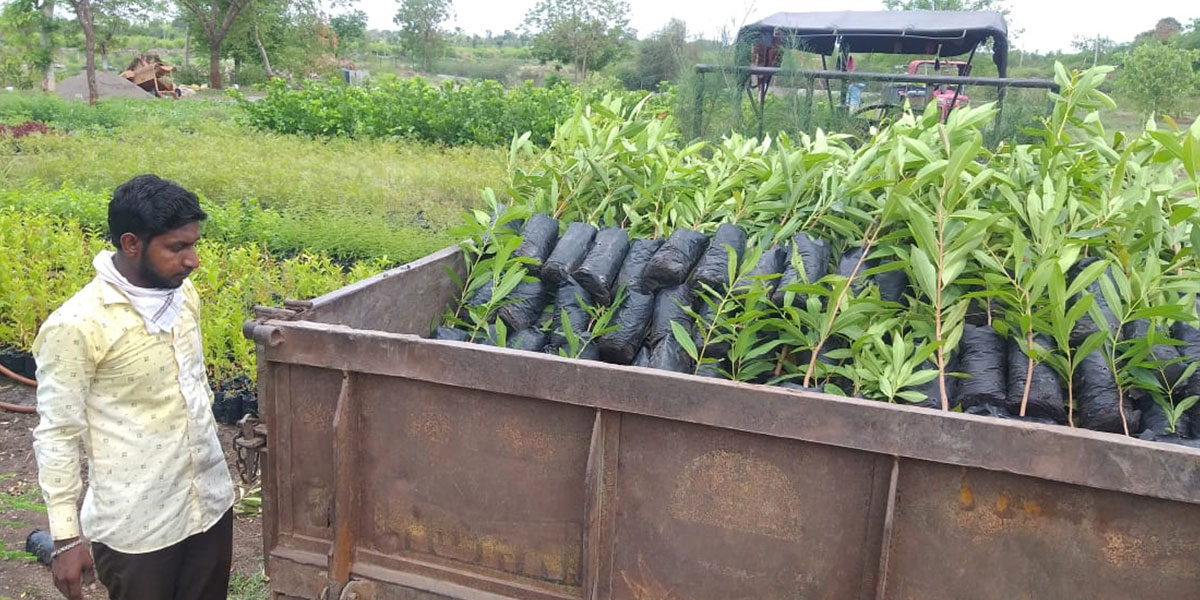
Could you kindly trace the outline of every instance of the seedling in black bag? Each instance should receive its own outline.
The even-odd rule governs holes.
[[[1049,303],[1043,311],[1044,317],[1040,322],[1045,323],[1056,346],[1056,352],[1045,357],[1045,361],[1055,369],[1066,384],[1067,392],[1068,424],[1075,427],[1076,398],[1075,377],[1080,367],[1090,354],[1099,350],[1105,343],[1106,335],[1105,331],[1097,331],[1090,335],[1076,347],[1071,344],[1072,334],[1078,321],[1094,307],[1094,296],[1087,289],[1108,267],[1107,261],[1098,261],[1091,264],[1073,279],[1068,286],[1066,274],[1058,262],[1051,260],[1048,284]],[[1068,299],[1078,297],[1072,305]]]
[[[969,299],[963,298],[954,283],[967,267],[972,254],[986,237],[986,233],[1003,215],[975,210],[978,200],[972,192],[986,183],[990,170],[983,170],[974,159],[981,154],[982,138],[978,131],[967,131],[956,147],[951,144],[952,133],[939,124],[938,129],[944,160],[936,161],[891,193],[898,194],[914,242],[909,261],[911,278],[926,298],[929,319],[934,325],[934,340],[938,343],[935,360],[939,373],[938,380],[944,411],[950,408],[946,382],[950,351],[957,347]],[[978,173],[964,185],[964,177],[974,171]]]
[[[1163,334],[1162,330],[1151,324],[1145,334],[1124,340],[1120,361],[1126,364],[1132,385],[1148,394],[1150,398],[1163,412],[1167,421],[1166,431],[1157,433],[1177,434],[1185,413],[1200,400],[1200,395],[1187,395],[1187,382],[1200,365],[1194,361],[1184,367],[1184,359],[1176,351],[1173,358],[1163,359],[1164,350],[1174,350],[1176,341]]]
[[[614,324],[610,326],[610,322],[625,299],[626,294],[622,286],[617,292],[611,304],[607,306],[599,306],[586,302],[581,296],[576,299],[587,313],[588,321],[585,330],[587,334],[581,335],[573,325],[568,310],[562,310],[559,315],[562,325],[562,332],[566,339],[566,347],[560,347],[558,351],[559,355],[570,358],[599,358],[595,340],[617,328]]]
[[[935,380],[938,375],[937,369],[924,368],[936,350],[936,344],[927,341],[916,343],[910,341],[918,338],[908,325],[906,317],[897,316],[883,319],[873,319],[862,335],[854,339],[849,350],[852,359],[838,367],[839,373],[854,383],[854,388],[846,395],[862,395],[894,402],[901,401],[914,404],[927,402],[930,397],[919,389]]]
[[[801,385],[809,388],[817,374],[818,364],[827,345],[838,333],[843,333],[873,317],[878,317],[880,311],[886,309],[867,298],[858,299],[853,291],[859,284],[859,280],[865,280],[866,260],[874,246],[880,230],[879,222],[875,221],[868,226],[861,246],[856,254],[853,266],[844,275],[840,273],[835,276],[826,309],[826,318],[822,319],[815,329],[816,335],[812,342],[810,361],[805,370]]]
[[[1115,378],[1117,406],[1121,419],[1123,433],[1128,436],[1137,427],[1125,410],[1129,391],[1135,387],[1165,398],[1159,403],[1170,405],[1170,389],[1163,387],[1178,385],[1179,381],[1170,381],[1156,376],[1154,372],[1170,367],[1173,362],[1160,360],[1155,351],[1156,336],[1154,326],[1149,328],[1147,336],[1127,339],[1119,333],[1129,324],[1142,320],[1188,320],[1192,317],[1181,303],[1179,292],[1190,288],[1187,276],[1163,269],[1163,265],[1157,253],[1148,252],[1140,256],[1137,264],[1130,264],[1127,270],[1115,267],[1109,271],[1110,276],[1099,277],[1101,290],[1116,320],[1116,334],[1103,327],[1104,343],[1101,350],[1108,368]],[[1092,319],[1102,322],[1103,316],[1094,304],[1091,309]]]
[[[491,214],[482,210],[473,210],[468,212],[462,224],[452,228],[451,233],[463,240],[460,245],[466,266],[466,279],[462,278],[453,269],[447,268],[446,272],[460,289],[455,307],[444,317],[443,322],[458,325],[467,325],[467,320],[462,318],[464,310],[474,301],[485,306],[497,296],[501,298],[506,294],[495,294],[496,285],[502,280],[505,268],[530,264],[532,259],[513,257],[513,253],[524,241],[510,225],[515,222],[529,217],[529,209],[523,206],[501,207],[490,189],[484,191],[485,202],[491,210]],[[480,295],[479,291],[490,287],[486,294]]]
[[[760,253],[764,253],[762,246],[767,243],[768,238],[764,236],[760,244],[744,257],[741,274],[737,279],[737,289],[728,302],[733,306],[725,308],[726,318],[714,320],[714,328],[709,343],[719,342],[728,346],[721,372],[727,379],[749,382],[765,380],[773,371],[775,363],[772,353],[784,342],[778,336],[769,334],[770,318],[776,311],[770,300],[774,281],[778,279],[778,273],[753,275],[762,263]],[[776,253],[776,248],[769,248],[766,253]]]
[[[492,292],[485,301],[480,304],[460,301],[456,313],[448,317],[446,321],[469,332],[468,341],[480,341],[485,338],[495,345],[506,346],[507,329],[504,320],[495,318],[497,313],[518,300],[511,297],[512,292],[525,283],[541,285],[528,274],[521,259],[511,259],[511,253],[520,243],[520,237],[511,236],[506,238],[498,238],[493,247],[495,254],[476,263],[477,267],[491,269],[483,274],[491,279],[473,278],[481,288],[485,283],[490,284]]]
[[[671,334],[675,341],[687,354],[693,364],[692,372],[699,375],[703,369],[731,379],[758,375],[748,371],[750,361],[760,357],[778,345],[778,341],[761,349],[757,354],[748,355],[751,349],[744,347],[757,338],[752,331],[749,338],[740,333],[755,319],[760,319],[766,314],[758,307],[746,309],[754,305],[760,305],[766,294],[764,286],[760,284],[747,288],[727,285],[717,289],[704,282],[697,281],[702,309],[698,311],[689,306],[683,307],[691,322],[686,325],[678,321],[670,321]],[[723,262],[725,271],[722,277],[709,273],[712,279],[737,282],[753,269],[759,260],[760,250],[753,250],[742,261],[739,257],[741,249],[726,244],[726,258]],[[765,326],[765,322],[757,326],[754,332]]]

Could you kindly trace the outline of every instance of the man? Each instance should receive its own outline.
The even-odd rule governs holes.
[[[96,277],[53,313],[41,328],[33,348],[37,363],[39,424],[34,432],[34,446],[55,549],[52,568],[55,585],[70,600],[82,600],[82,586],[96,573],[113,600],[205,600],[226,598],[232,550],[232,482],[218,441],[199,328],[199,298],[188,276],[198,265],[196,250],[200,222],[207,218],[193,193],[153,175],[138,176],[117,188],[109,205],[108,224],[116,252],[104,251],[94,258]],[[80,514],[76,508],[81,487],[79,443],[88,451],[88,486]]]

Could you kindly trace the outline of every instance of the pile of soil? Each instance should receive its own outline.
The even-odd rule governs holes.
[[[100,71],[95,73],[99,98],[117,98],[154,99],[152,95],[130,81],[115,73]],[[59,95],[68,100],[81,100],[86,101],[88,97],[88,87],[85,72],[56,83],[56,90]]]

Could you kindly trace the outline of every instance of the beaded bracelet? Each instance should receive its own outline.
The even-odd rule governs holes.
[[[55,549],[51,554],[51,561],[58,556],[81,545],[83,542],[82,537],[60,548]]]

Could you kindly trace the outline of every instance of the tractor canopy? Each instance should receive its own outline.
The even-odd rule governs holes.
[[[986,11],[832,11],[813,12],[777,13],[741,29],[738,38],[741,43],[766,48],[780,49],[784,47],[829,56],[839,53],[875,53],[921,55],[948,57],[968,54],[990,39],[993,43],[993,57],[1000,77],[1006,77],[1008,48],[1006,21],[1001,13]],[[767,63],[755,66],[775,66]]]

